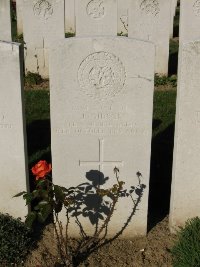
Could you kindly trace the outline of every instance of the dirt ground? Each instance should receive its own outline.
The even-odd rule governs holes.
[[[125,267],[172,267],[172,257],[170,251],[176,238],[175,235],[171,235],[168,228],[168,216],[163,221],[159,223],[148,233],[146,237],[138,237],[132,240],[116,240],[111,243],[106,245],[97,251],[88,256],[86,260],[79,265],[79,267]],[[53,262],[55,258],[50,257],[50,253],[56,257],[57,253],[55,239],[51,233],[47,230],[44,235],[42,240],[39,242],[38,247],[29,256],[25,264],[25,267],[41,267],[46,266],[51,267],[55,266]]]

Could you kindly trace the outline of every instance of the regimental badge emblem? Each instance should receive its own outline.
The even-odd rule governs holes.
[[[160,8],[159,1],[157,0],[143,0],[140,5],[140,9],[147,14],[154,15],[152,16],[157,16],[160,12]]]
[[[48,20],[46,19],[48,19],[52,16],[53,12],[53,8],[51,3],[47,0],[37,0],[39,1],[35,1],[33,5],[33,10],[34,14],[42,19]]]
[[[105,9],[104,2],[103,0],[91,0],[88,4],[86,9],[88,16],[89,16],[94,19],[99,19],[103,17],[104,17],[105,13]]]
[[[78,79],[82,92],[87,95],[95,99],[100,100],[104,100],[113,97],[121,92],[124,86],[126,78],[125,68],[119,58],[112,54],[107,52],[98,52],[91,54],[83,60],[83,61],[80,65],[78,72]]]

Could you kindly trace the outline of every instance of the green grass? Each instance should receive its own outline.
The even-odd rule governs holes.
[[[27,129],[27,138],[28,148],[29,164],[31,165],[40,159],[45,159],[51,162],[50,145],[50,99],[49,91],[45,90],[39,90],[35,91],[31,90],[32,91],[25,91],[25,109]]]
[[[174,123],[175,117],[176,97],[176,92],[175,90],[171,90],[169,91],[156,91],[154,95],[154,111],[153,116],[154,122],[153,133],[153,137],[154,137],[162,132],[166,129],[173,123]]]
[[[178,238],[173,247],[171,253],[172,251],[173,259],[173,267],[199,267],[200,265],[200,218],[196,216],[196,218],[191,219],[186,222],[185,227],[179,229],[179,231],[177,234]]]
[[[29,91],[25,91],[25,109],[27,125],[36,120],[49,120],[50,118],[50,95],[49,91],[45,90],[41,90],[33,91],[35,90],[31,90]]]

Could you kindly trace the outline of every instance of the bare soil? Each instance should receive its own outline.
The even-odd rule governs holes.
[[[172,267],[172,257],[170,251],[174,243],[176,236],[171,234],[168,227],[168,216],[164,220],[159,223],[148,233],[146,237],[137,237],[131,240],[120,240],[118,239],[109,244],[108,244],[101,248],[97,251],[88,256],[86,260],[79,264],[79,267],[126,267]],[[42,239],[39,243],[37,248],[30,254],[25,264],[25,267],[42,267],[44,266],[53,267],[57,257],[58,260],[56,245],[56,240],[51,231],[49,229],[44,232],[44,235]]]

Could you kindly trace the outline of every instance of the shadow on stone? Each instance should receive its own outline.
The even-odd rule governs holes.
[[[148,231],[151,229],[159,222],[169,213],[170,201],[171,188],[172,172],[173,154],[174,136],[174,124],[171,124],[167,129],[153,138],[152,143],[151,161],[150,184],[149,198],[148,221]]]

